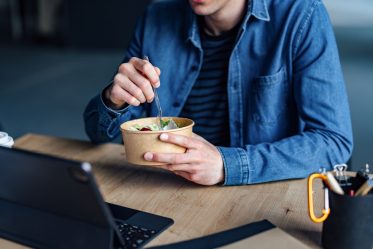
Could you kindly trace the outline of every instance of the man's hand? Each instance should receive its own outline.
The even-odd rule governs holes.
[[[189,180],[202,185],[213,185],[224,181],[224,172],[223,161],[220,153],[216,147],[201,137],[195,134],[191,137],[182,136],[170,133],[164,133],[160,135],[160,140],[168,143],[172,143],[187,148],[186,153],[155,153],[147,152],[144,156],[145,160],[166,163],[166,165],[159,166],[165,169],[169,170]]]
[[[154,67],[151,63],[145,60],[134,57],[129,60],[129,63],[124,63],[119,66],[118,73],[116,74],[110,87],[107,88],[104,94],[105,101],[112,109],[120,109],[126,104],[137,106],[146,101],[149,103],[153,101],[154,95],[152,87],[160,87],[160,81],[159,79],[160,71],[159,67]]]

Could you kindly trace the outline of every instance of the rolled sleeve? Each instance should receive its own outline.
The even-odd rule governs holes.
[[[101,92],[102,93],[98,96],[100,97],[99,104],[99,106],[101,106],[107,114],[111,116],[111,117],[115,117],[119,116],[123,114],[128,110],[130,106],[128,105],[124,108],[117,110],[115,110],[111,108],[106,105],[103,99],[103,95],[106,88]]]
[[[244,149],[240,148],[229,147],[217,147],[222,156],[223,161],[224,165],[225,176],[224,185],[239,185],[246,184],[250,183],[250,167],[248,158],[247,153]]]
[[[131,116],[131,106],[129,106],[120,110],[115,110],[107,106],[104,102],[102,98],[102,94],[99,94],[91,100],[86,109],[84,113],[85,125],[85,129],[88,136],[93,142],[98,143],[107,142],[112,141],[118,137],[120,133],[120,124],[126,120],[129,120]]]

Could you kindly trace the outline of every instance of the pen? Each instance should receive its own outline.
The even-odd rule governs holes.
[[[367,195],[370,190],[372,189],[373,185],[373,178],[371,178],[368,180],[356,191],[355,196],[363,196]]]
[[[326,172],[326,176],[328,184],[332,191],[334,191],[334,192],[339,194],[344,195],[344,191],[343,190],[340,186],[336,179],[334,177],[332,173],[330,172]]]

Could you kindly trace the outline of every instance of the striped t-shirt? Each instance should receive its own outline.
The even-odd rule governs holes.
[[[217,36],[210,36],[202,32],[201,36],[201,40],[203,52],[203,63],[198,77],[191,91],[181,112],[181,116],[190,118],[194,120],[195,124],[193,131],[197,134],[203,137],[211,143],[217,146],[230,146],[229,123],[228,103],[227,92],[227,85],[228,67],[230,55],[234,46],[237,32],[237,28]]]

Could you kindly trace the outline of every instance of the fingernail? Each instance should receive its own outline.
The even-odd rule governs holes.
[[[160,139],[164,141],[168,139],[168,134],[164,133],[163,132],[160,136]]]
[[[133,103],[134,106],[139,106],[141,104],[139,100],[138,102],[137,98]]]
[[[152,160],[153,158],[153,154],[149,152],[148,152],[144,154],[144,159],[148,161]]]
[[[157,88],[161,87],[160,86],[160,82],[158,81],[159,82],[155,83],[154,87]]]
[[[147,100],[147,103],[152,103],[154,99],[154,97],[152,98]]]

